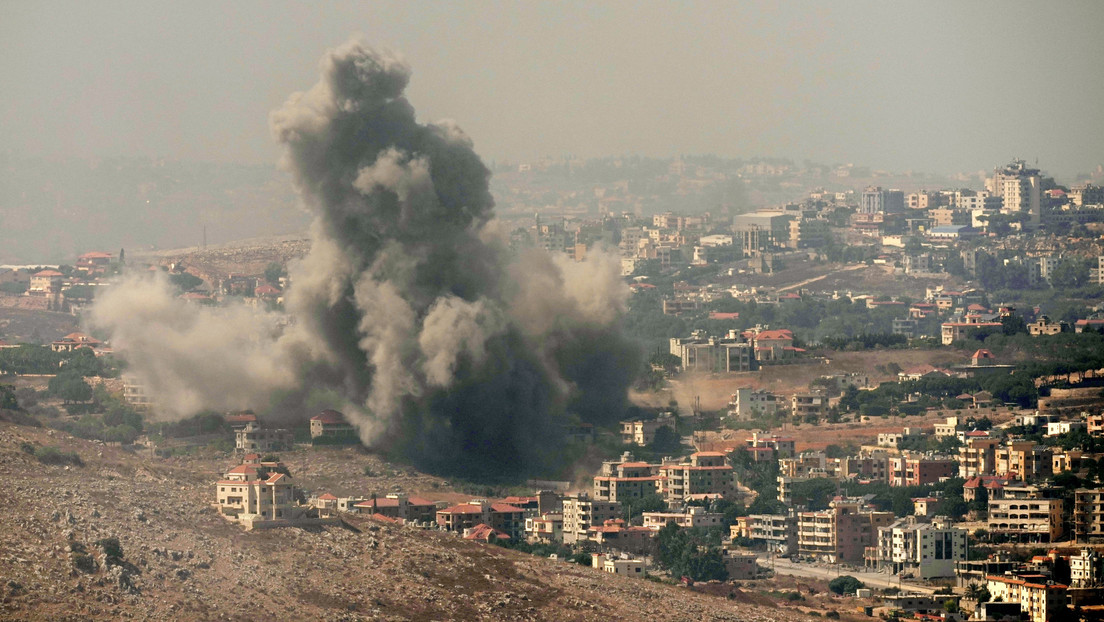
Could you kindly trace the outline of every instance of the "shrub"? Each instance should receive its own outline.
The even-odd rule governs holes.
[[[844,575],[832,580],[828,585],[829,589],[833,592],[840,595],[853,593],[858,589],[865,587],[863,583],[855,577],[848,575]]]
[[[120,564],[123,558],[123,551],[120,543],[117,537],[109,537],[98,540],[95,544],[101,547],[105,555],[107,562],[111,564]]]
[[[55,465],[61,465],[70,464],[76,466],[83,466],[83,462],[77,453],[71,452],[61,452],[57,447],[49,446],[35,448],[34,453],[35,458],[42,464]]]

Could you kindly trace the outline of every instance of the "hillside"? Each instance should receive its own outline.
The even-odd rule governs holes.
[[[790,620],[798,612],[702,595],[663,584],[604,574],[592,569],[461,540],[449,534],[411,529],[353,517],[345,527],[246,532],[220,518],[211,506],[214,479],[230,462],[214,455],[158,459],[70,437],[58,432],[0,422],[0,469],[8,510],[0,520],[0,619],[38,620],[135,619],[225,620],[288,619],[367,620],[634,620]],[[374,457],[347,450],[291,452],[282,456],[300,485],[408,490],[430,492],[443,483],[434,478],[387,467]],[[79,454],[84,466],[42,464],[21,445],[52,446]],[[98,540],[118,537],[124,563],[106,569]],[[94,572],[79,572],[74,565],[83,549],[91,553],[98,566]],[[365,465],[381,476],[363,477]]]

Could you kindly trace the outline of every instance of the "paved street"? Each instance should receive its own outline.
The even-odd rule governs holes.
[[[859,571],[842,566],[838,568],[833,565],[805,563],[794,563],[787,559],[762,555],[759,558],[759,563],[762,567],[773,568],[776,574],[782,574],[800,577],[806,577],[830,580],[838,576],[845,575],[853,576],[861,581],[869,587],[878,588],[897,587],[905,591],[919,592],[927,594],[933,594],[937,588],[917,584],[906,581],[902,582],[895,576],[882,573],[875,573]]]

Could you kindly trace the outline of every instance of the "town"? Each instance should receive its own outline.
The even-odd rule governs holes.
[[[1096,302],[1104,288],[1104,189],[1087,180],[1066,188],[1020,160],[994,169],[984,188],[906,192],[874,186],[842,191],[812,190],[804,200],[743,213],[637,214],[624,209],[640,202],[619,183],[595,192],[597,219],[553,205],[539,211],[531,225],[517,218],[509,240],[515,249],[540,248],[579,263],[616,253],[629,295],[624,330],[644,346],[648,358],[633,389],[634,404],[615,428],[577,422],[564,429],[572,454],[599,466],[574,480],[563,477],[580,467],[509,485],[516,494],[470,495],[449,491],[304,486],[281,457],[356,450],[361,441],[356,426],[334,408],[306,414],[290,425],[250,411],[204,412],[182,421],[166,422],[137,370],[123,365],[108,336],[84,333],[79,318],[126,270],[153,271],[167,278],[182,304],[216,307],[243,305],[281,315],[285,290],[295,285],[285,267],[306,251],[302,243],[283,243],[275,253],[245,250],[231,262],[224,251],[159,254],[85,252],[71,264],[0,268],[1,307],[20,312],[0,328],[0,387],[11,422],[36,424],[163,461],[199,451],[227,457],[206,501],[224,518],[249,531],[343,525],[354,518],[454,536],[591,567],[600,572],[671,582],[695,591],[720,585],[768,583],[782,576],[819,578],[852,601],[839,609],[904,618],[997,620],[1024,616],[1035,622],[1104,613],[1104,561],[1095,545],[1104,539],[1104,347],[1104,310]],[[701,191],[725,176],[705,164],[673,160],[660,175]],[[34,445],[23,448],[44,463],[66,463],[65,453]],[[28,313],[48,318],[56,339],[26,328]],[[509,179],[541,174],[541,167],[525,165]],[[785,170],[761,166],[747,174],[783,175]],[[847,169],[821,173],[848,179]]]

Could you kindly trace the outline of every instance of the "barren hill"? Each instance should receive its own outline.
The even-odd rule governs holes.
[[[802,616],[797,612],[712,597],[653,582],[604,574],[592,569],[461,540],[452,535],[351,518],[347,526],[246,532],[222,519],[211,506],[214,480],[229,461],[212,456],[159,459],[70,437],[57,432],[0,422],[0,470],[7,510],[0,519],[0,618],[25,620],[130,619],[228,620],[291,619],[360,620],[787,620]],[[338,450],[330,452],[300,451],[282,455],[300,484],[428,490],[441,485],[434,477],[390,471],[372,456]],[[84,466],[42,464],[26,450],[43,444],[79,454]],[[109,566],[99,541],[117,537],[123,562]],[[368,482],[363,467],[386,473]]]

